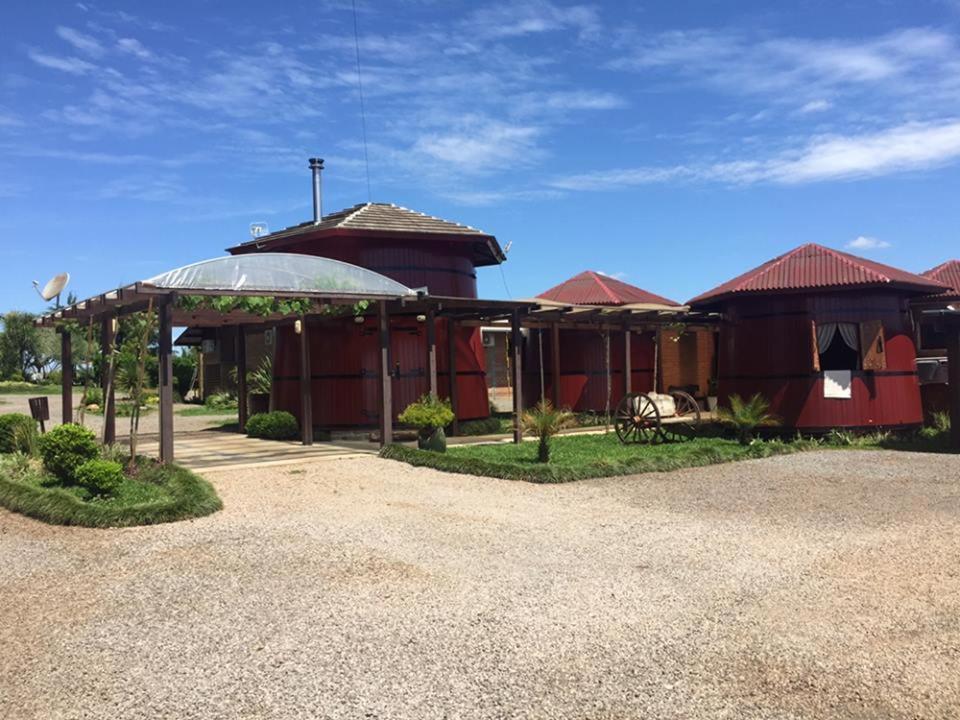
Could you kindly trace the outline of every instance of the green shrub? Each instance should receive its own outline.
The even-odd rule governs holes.
[[[84,463],[97,457],[99,450],[93,430],[73,424],[65,424],[56,427],[39,438],[39,450],[46,470],[63,482],[73,482],[76,470]]]
[[[249,437],[278,440],[284,440],[296,438],[299,432],[299,428],[296,418],[288,412],[283,411],[253,414],[247,421],[246,430]]]
[[[508,430],[503,419],[492,415],[491,417],[461,422],[459,428],[460,435],[471,436],[499,434],[507,432]]]
[[[108,496],[115,494],[120,488],[124,481],[123,467],[120,463],[104,459],[93,459],[85,462],[76,468],[74,475],[75,483],[85,488],[95,495]]]
[[[573,424],[575,419],[570,410],[554,408],[550,400],[542,400],[533,408],[523,413],[521,417],[521,427],[524,433],[531,434],[538,438],[538,462],[549,463],[551,438],[561,430]]]
[[[399,422],[416,427],[421,430],[431,430],[449,425],[455,419],[449,400],[442,400],[427,393],[415,402],[408,405],[398,417]]]
[[[740,443],[747,446],[753,441],[755,430],[759,427],[775,426],[779,424],[779,419],[769,412],[770,404],[760,393],[756,393],[747,400],[736,394],[729,397],[729,408],[724,407],[718,408],[716,415],[719,420],[735,429]]]
[[[20,413],[0,414],[0,453],[11,453],[18,452],[28,454],[36,453],[37,435],[37,425],[31,416]]]
[[[101,387],[95,385],[91,385],[85,389],[82,400],[83,405],[95,404],[102,407],[103,401],[103,392]]]
[[[932,426],[937,432],[946,433],[951,430],[951,417],[949,412],[939,411],[932,414]]]
[[[236,396],[230,393],[225,392],[210,394],[205,401],[205,406],[212,409],[236,409],[238,404]]]

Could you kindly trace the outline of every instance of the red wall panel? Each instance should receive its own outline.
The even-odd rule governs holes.
[[[734,393],[746,397],[758,392],[766,397],[785,427],[812,430],[847,427],[911,426],[922,423],[920,394],[915,367],[916,350],[903,294],[882,291],[838,292],[814,295],[800,294],[743,299],[728,302],[723,308],[726,319],[720,330],[719,365],[719,393],[722,404]],[[811,322],[862,322],[879,319],[883,324],[886,340],[886,371],[854,371],[851,399],[824,399],[822,374],[814,371]]]

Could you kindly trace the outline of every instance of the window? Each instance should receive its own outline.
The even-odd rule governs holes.
[[[920,348],[924,350],[944,350],[947,346],[947,337],[945,333],[936,329],[933,323],[928,321],[920,322]]]
[[[854,323],[822,323],[816,325],[816,339],[817,343],[819,367],[820,371],[841,370],[858,370],[861,366],[859,327]]]

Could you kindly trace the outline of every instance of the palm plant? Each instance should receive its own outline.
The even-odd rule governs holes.
[[[531,434],[538,438],[538,461],[544,463],[549,462],[551,438],[561,430],[573,424],[575,420],[573,413],[566,409],[557,409],[547,400],[543,400],[533,408],[523,413],[521,417],[521,428],[523,432]]]
[[[759,427],[779,425],[779,419],[769,412],[769,403],[760,393],[756,393],[746,401],[739,395],[735,394],[729,397],[729,407],[718,408],[717,415],[719,420],[731,426],[736,430],[739,442],[743,445],[748,445],[752,442],[755,430]]]

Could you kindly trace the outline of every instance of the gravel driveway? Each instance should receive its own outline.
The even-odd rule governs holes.
[[[547,486],[454,476],[370,458],[211,475],[227,508],[208,518],[168,526],[105,531],[49,527],[0,510],[0,718],[855,718],[957,718],[960,704],[960,457],[834,450],[670,473]]]

